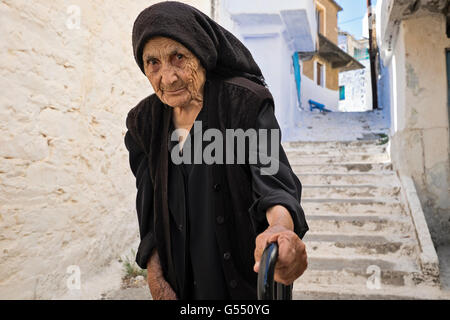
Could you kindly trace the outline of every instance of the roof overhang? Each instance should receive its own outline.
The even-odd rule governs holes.
[[[318,56],[327,61],[331,64],[332,68],[341,69],[338,71],[348,71],[366,68],[362,64],[351,56],[341,49],[331,41],[326,38],[326,37],[319,33],[318,35],[319,43],[319,47],[318,51],[314,52],[299,52],[300,59],[305,60],[309,60],[314,56]]]
[[[243,37],[246,38],[273,36],[273,34],[279,31],[281,26],[282,33],[290,50],[295,51],[311,51],[315,49],[315,34],[311,32],[310,23],[306,10],[300,9],[302,10],[281,10],[275,13],[245,13],[231,14],[232,20],[238,24]]]
[[[448,0],[412,0],[408,1],[400,0],[378,0],[376,7],[377,41],[380,51],[381,57],[385,64],[390,60],[395,46],[398,34],[400,23],[402,20],[435,14],[445,14],[449,15],[448,8]]]
[[[338,3],[333,0],[331,0],[331,3],[337,7],[338,11],[338,12],[343,11],[343,9]]]

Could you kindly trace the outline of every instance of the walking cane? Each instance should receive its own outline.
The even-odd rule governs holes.
[[[258,300],[292,300],[292,285],[285,285],[274,281],[275,266],[278,256],[278,243],[269,243],[263,252],[262,257],[260,262],[260,266],[258,274],[257,287],[257,292]]]

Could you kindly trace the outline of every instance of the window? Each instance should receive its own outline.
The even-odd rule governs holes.
[[[324,86],[324,65],[319,62],[317,62],[316,73],[316,78],[318,87],[319,86]]]
[[[316,11],[317,28],[317,32],[322,34],[325,35],[324,14],[324,10],[321,8],[317,8]]]
[[[340,86],[339,89],[339,100],[345,100],[345,86]]]
[[[354,51],[354,57],[356,60],[360,60],[369,59],[369,53],[368,48],[364,48],[360,49],[361,48],[355,48]]]

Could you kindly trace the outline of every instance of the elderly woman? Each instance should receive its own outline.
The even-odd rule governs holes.
[[[306,248],[301,239],[308,229],[300,203],[301,183],[293,172],[280,143],[281,139],[269,139],[269,146],[265,148],[244,143],[246,154],[243,161],[225,161],[237,159],[230,148],[215,148],[213,163],[205,157],[211,149],[207,142],[212,140],[211,131],[226,140],[229,129],[280,132],[274,113],[274,102],[258,66],[245,46],[230,33],[198,10],[185,4],[167,1],[156,4],[144,10],[135,21],[132,38],[135,60],[155,91],[130,110],[126,122],[128,130],[125,137],[131,169],[136,178],[137,195],[136,204],[141,240],[136,257],[137,264],[143,269],[147,268],[149,288],[154,299],[255,299],[260,257],[269,242],[278,242],[279,253],[274,280],[289,285],[303,273],[307,266]],[[270,152],[269,160],[276,164],[277,170],[268,175],[261,161],[250,161],[248,155],[255,151],[258,155],[265,150]]]

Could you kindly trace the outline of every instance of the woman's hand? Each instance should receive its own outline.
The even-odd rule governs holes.
[[[159,256],[155,249],[154,252],[149,260],[147,264],[147,279],[149,287],[153,300],[177,300],[176,294],[168,282],[165,280],[160,263]]]
[[[259,264],[262,254],[268,243],[277,242],[278,244],[278,257],[275,269],[274,280],[285,285],[290,285],[299,277],[303,274],[307,267],[307,255],[304,242],[292,231],[280,225],[273,225],[275,226],[270,226],[256,238],[255,259],[254,271],[259,273]]]

